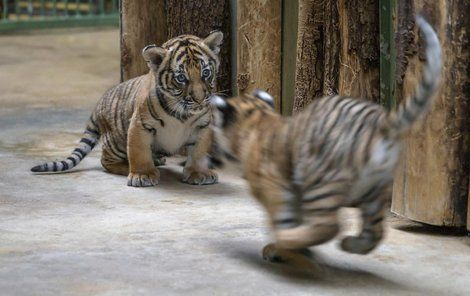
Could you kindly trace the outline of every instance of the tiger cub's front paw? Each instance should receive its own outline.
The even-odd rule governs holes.
[[[129,173],[128,177],[128,181],[127,185],[129,186],[136,187],[148,187],[157,185],[159,180],[159,173],[160,172],[156,171],[155,172],[143,174],[144,173]]]
[[[193,169],[189,168],[185,168],[183,172],[183,177],[182,181],[189,184],[194,185],[208,185],[217,183],[218,179],[217,175],[214,171],[210,170],[202,171],[197,171]]]

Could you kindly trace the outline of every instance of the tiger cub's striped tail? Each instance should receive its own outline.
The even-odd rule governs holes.
[[[426,63],[424,66],[423,76],[416,88],[414,93],[411,98],[407,98],[404,104],[401,104],[396,112],[391,112],[389,118],[390,132],[392,137],[398,137],[409,130],[416,121],[429,109],[433,102],[433,98],[439,87],[442,67],[441,47],[437,36],[431,25],[424,20],[421,16],[416,16],[416,22],[424,37],[426,46],[425,54],[426,56]]]
[[[33,172],[59,172],[66,171],[73,168],[81,162],[92,150],[94,148],[100,137],[99,127],[94,123],[93,114],[89,120],[85,129],[84,134],[76,148],[73,151],[65,160],[59,161],[49,162],[39,165],[35,166],[30,170]]]

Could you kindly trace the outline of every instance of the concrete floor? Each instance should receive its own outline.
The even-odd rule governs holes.
[[[68,174],[32,175],[28,168],[43,161],[58,159],[67,155],[78,140],[90,111],[98,98],[107,88],[119,80],[118,30],[44,32],[39,35],[4,36],[0,38],[0,295],[347,295],[470,295],[470,239],[464,235],[422,226],[391,217],[388,223],[388,234],[383,244],[369,256],[352,255],[340,252],[335,241],[317,248],[327,266],[327,277],[321,280],[296,276],[281,266],[267,263],[261,259],[260,250],[270,240],[262,211],[249,195],[244,181],[231,169],[222,170],[219,185],[196,187],[180,183],[181,171],[174,158],[162,171],[161,184],[154,188],[137,189],[126,186],[126,178],[105,173],[99,163],[99,148]],[[344,210],[341,215],[345,233],[350,232],[357,226],[355,210]]]

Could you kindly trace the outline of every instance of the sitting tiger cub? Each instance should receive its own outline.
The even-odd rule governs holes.
[[[214,96],[211,100],[215,107],[213,129],[219,153],[227,158],[241,162],[243,173],[249,183],[252,193],[268,212],[276,243],[267,245],[263,250],[264,258],[272,261],[285,260],[297,263],[308,258],[308,247],[323,243],[335,237],[339,231],[337,210],[341,207],[358,207],[362,214],[362,230],[358,236],[348,236],[342,239],[341,248],[350,253],[367,254],[377,246],[383,235],[383,221],[393,179],[393,172],[400,154],[404,137],[417,120],[425,114],[432,104],[432,99],[439,86],[441,67],[441,51],[438,39],[430,25],[421,18],[417,18],[417,23],[424,35],[426,43],[426,62],[422,79],[417,87],[415,94],[395,111],[387,113],[382,106],[369,101],[334,95],[315,100],[302,112],[290,118],[283,118],[273,110],[273,98],[268,94],[258,90],[252,94],[226,99]]]
[[[103,144],[101,162],[104,168],[111,173],[128,176],[128,185],[136,187],[152,186],[158,184],[159,172],[156,166],[162,163],[162,156],[173,154],[182,147],[187,147],[188,156],[183,172],[183,181],[192,184],[212,184],[217,182],[217,174],[208,168],[207,153],[211,146],[211,131],[208,124],[213,120],[209,97],[215,89],[216,77],[219,65],[218,55],[223,37],[221,31],[214,31],[204,39],[189,35],[183,35],[169,40],[160,47],[153,45],[145,47],[142,53],[150,69],[148,74],[124,82],[110,89],[104,94],[91,115],[82,138],[78,146],[66,160],[46,163],[31,168],[32,172],[49,172],[66,171],[76,166],[93,148],[101,137]]]

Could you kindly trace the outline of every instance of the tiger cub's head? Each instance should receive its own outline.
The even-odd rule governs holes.
[[[274,98],[268,93],[261,90],[256,90],[250,94],[243,94],[239,96],[226,99],[216,96],[211,96],[211,104],[214,110],[214,119],[211,125],[214,135],[216,156],[219,160],[223,156],[230,160],[238,161],[241,146],[244,139],[248,134],[250,129],[254,128],[262,123],[266,123],[266,115],[280,116],[274,110]]]
[[[153,45],[149,45],[143,49],[142,54],[150,69],[155,75],[157,91],[164,96],[166,106],[162,106],[177,114],[201,109],[208,106],[210,94],[215,91],[216,85],[216,77],[219,65],[219,60],[218,55],[223,38],[223,33],[219,31],[214,31],[203,39],[190,35],[182,35],[169,40],[160,47]]]

